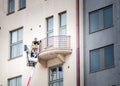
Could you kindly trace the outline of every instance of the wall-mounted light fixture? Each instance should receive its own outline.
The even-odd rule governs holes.
[[[41,25],[39,25],[39,28],[41,28]]]
[[[29,29],[32,31],[32,28]]]

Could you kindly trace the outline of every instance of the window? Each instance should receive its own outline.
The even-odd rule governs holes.
[[[108,6],[110,7],[107,7],[103,9],[103,12],[104,16],[103,14],[104,24],[104,28],[108,28],[112,26],[113,24],[113,17],[112,10],[112,6]]]
[[[100,28],[99,23],[99,11],[96,11],[90,14],[90,32],[94,32],[99,30],[100,29],[99,26]]]
[[[8,86],[22,86],[22,77],[20,75],[19,77],[13,78],[8,80]]]
[[[23,49],[23,29],[21,28],[17,30],[11,32],[11,58],[14,58],[22,55]]]
[[[51,46],[53,43],[53,38],[50,36],[53,36],[53,17],[49,17],[51,18],[47,18],[47,35],[48,41],[47,39],[48,43],[47,41],[47,46]]]
[[[67,21],[66,16],[66,12],[61,13],[59,14],[60,18],[60,33],[59,31],[60,35],[66,35],[66,24],[67,26],[66,22],[67,24],[66,19]]]
[[[67,41],[66,34],[67,20],[67,16],[66,18],[67,14],[66,12],[63,12],[59,14],[60,22],[60,24],[59,35],[63,35],[64,36],[60,36],[59,39],[59,48],[62,48],[60,49],[65,48],[67,47]]]
[[[20,0],[19,3],[19,7],[20,9],[24,9],[26,6],[26,0]]]
[[[91,59],[91,71],[94,71],[92,70],[96,71],[100,69],[100,52],[99,54],[100,50],[99,49],[97,50],[95,50],[90,53]]]
[[[63,86],[63,67],[64,66],[60,65],[56,67],[51,67],[49,70],[49,86]]]
[[[114,46],[112,45],[111,45],[101,48],[93,50],[90,51],[90,72],[93,72],[108,68],[115,66],[114,65]]]
[[[15,10],[15,0],[9,0],[8,5],[8,14],[13,13]]]
[[[89,13],[90,21],[90,33],[98,31],[104,29],[108,28],[113,26],[113,9],[112,5],[108,6],[103,8]]]

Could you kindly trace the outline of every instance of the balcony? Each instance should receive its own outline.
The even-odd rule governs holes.
[[[65,62],[65,59],[64,58],[68,55],[72,53],[72,49],[70,47],[70,36],[66,36],[63,35],[59,36],[50,36],[52,37],[42,39],[40,43],[40,49],[39,47],[40,51],[39,58],[39,62],[43,61],[46,62],[51,59],[55,58],[59,58],[61,60],[59,61]]]

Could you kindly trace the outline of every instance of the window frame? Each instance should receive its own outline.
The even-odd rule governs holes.
[[[11,80],[15,79],[16,85],[17,86],[17,79],[20,78],[21,78],[21,86],[22,86],[22,75],[18,75],[20,76],[11,77],[13,78],[8,78],[8,86],[10,86],[9,82],[10,84],[10,80]]]
[[[8,0],[8,11],[7,15],[13,14],[15,11],[15,0],[14,1],[14,10],[12,11],[10,11],[10,0]]]
[[[22,43],[23,44],[23,38],[22,38],[22,40],[18,41],[18,35],[19,35],[18,32],[19,30],[22,30],[23,31],[23,26],[18,28],[17,29],[10,31],[10,57],[9,60],[15,59],[22,56],[23,55],[23,53],[21,55],[17,55],[18,56],[12,57],[12,46],[17,45]],[[14,32],[17,31],[17,42],[14,43],[12,43],[12,32]],[[24,35],[22,34],[22,35]],[[23,32],[22,32],[23,33]],[[22,37],[23,37],[23,36]]]
[[[18,11],[22,10],[26,8],[26,0],[25,1],[25,6],[22,6],[21,2],[23,1],[21,0],[19,0],[19,10]]]
[[[54,41],[52,37],[54,36],[54,22],[54,16],[50,16],[50,17],[47,17],[46,20],[46,31],[47,43],[47,47],[53,46],[53,41],[51,45],[51,43],[49,43],[49,38],[51,42],[52,39]],[[49,30],[48,27],[48,20],[51,19],[52,17],[53,23],[53,25],[52,30]],[[49,34],[53,33],[51,34],[53,34],[52,36],[49,36]]]
[[[111,45],[104,46],[99,48],[93,49],[89,51],[89,73],[95,73],[100,71],[105,70],[112,68],[116,67],[115,66],[115,55],[114,48],[114,44],[109,44]],[[91,70],[91,52],[95,50],[99,50],[100,52],[100,69],[98,70],[94,70],[96,71]],[[104,55],[105,51],[104,51],[106,47],[110,47],[108,46],[113,46],[113,65],[108,67],[105,66],[105,53]],[[102,63],[104,64],[101,64]]]
[[[113,4],[111,4],[109,5],[96,10],[92,11],[88,13],[89,17],[88,15],[89,19],[89,34],[95,33],[100,31],[108,29],[114,26],[114,22],[113,15],[114,15],[113,10]],[[90,22],[91,24],[90,19],[90,14],[94,13],[95,12],[98,11],[99,13],[99,26],[102,26],[98,28],[100,29],[99,30],[91,32],[91,27],[90,24],[91,26]],[[108,27],[105,28],[104,21],[104,12],[103,11],[107,8],[109,7],[112,7],[112,25]],[[101,15],[103,16],[100,16]]]
[[[59,15],[59,35],[62,35],[60,34],[61,30],[66,30],[66,35],[67,33],[67,11],[62,11],[64,12],[60,12]],[[61,16],[62,14],[66,14],[66,25],[61,26]]]
[[[50,86],[50,84],[56,82],[60,83],[62,80],[62,83],[64,79],[64,75],[63,71],[64,73],[63,64],[60,64],[55,66],[49,67],[49,68],[48,72],[49,70],[48,77],[49,75],[48,82],[48,86]],[[63,75],[62,78],[61,78],[54,80],[50,81],[50,69],[56,68],[60,68],[58,67],[62,67],[62,71]],[[57,74],[56,75],[57,77]]]
[[[103,27],[103,28],[107,29],[108,28],[113,27],[113,5],[109,5],[109,6],[104,7],[103,12],[103,24],[104,22]],[[111,7],[112,9],[112,25],[111,25],[107,27],[105,27],[105,17],[104,19],[105,16],[104,11],[109,8]]]

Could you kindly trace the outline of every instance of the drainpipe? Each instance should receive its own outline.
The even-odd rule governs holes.
[[[79,28],[80,30],[79,25],[79,0],[76,0],[76,86],[80,86],[80,41],[79,43],[80,39],[80,35],[79,30],[80,32]]]

